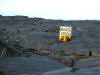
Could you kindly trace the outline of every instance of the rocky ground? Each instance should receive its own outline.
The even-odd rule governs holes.
[[[99,36],[100,30],[100,21],[88,20],[80,21],[73,21],[55,20],[39,18],[29,18],[26,16],[0,16],[0,39],[4,40],[10,45],[12,45],[19,50],[26,54],[25,56],[14,57],[8,56],[0,58],[1,62],[0,67],[0,69],[4,71],[9,75],[16,75],[17,72],[20,75],[39,75],[37,74],[46,75],[61,75],[63,72],[63,75],[83,75],[99,75],[100,73],[100,34]],[[59,34],[59,30],[60,26],[72,26],[72,37],[71,41],[65,42],[60,42],[58,39]],[[2,54],[2,50],[1,48],[1,52],[0,54]],[[17,61],[18,63],[15,62]],[[14,72],[13,70],[14,68]]]

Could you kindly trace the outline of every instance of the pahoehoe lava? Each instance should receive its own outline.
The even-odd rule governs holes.
[[[70,21],[60,20],[55,20],[40,18],[30,18],[26,16],[1,16],[0,14],[0,40],[5,41],[5,45],[0,42],[0,70],[2,70],[8,74],[9,75],[17,75],[15,74],[22,75],[38,75],[36,74],[45,75],[50,75],[54,73],[58,75],[62,74],[63,72],[63,75],[73,75],[73,73],[74,71],[74,75],[79,75],[83,74],[87,75],[100,74],[100,34],[99,36],[100,30],[100,21],[92,20],[74,20]],[[65,42],[61,42],[58,40],[59,34],[59,30],[60,26],[71,26],[72,28],[72,36],[71,41]],[[8,51],[7,55],[5,54],[4,50]],[[45,69],[41,69],[44,67],[45,65]],[[16,67],[11,67],[11,66],[15,66]],[[65,69],[67,69],[66,71],[65,73]],[[34,71],[31,70],[35,69],[34,70]],[[26,64],[26,68],[25,66]]]

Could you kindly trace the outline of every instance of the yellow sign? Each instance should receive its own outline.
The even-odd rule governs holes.
[[[61,41],[65,41],[63,42],[71,40],[72,27],[61,26],[60,29],[59,40]]]

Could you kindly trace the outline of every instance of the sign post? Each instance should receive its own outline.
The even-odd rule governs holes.
[[[61,41],[65,42],[71,40],[72,28],[72,27],[61,26],[60,28],[59,41]]]

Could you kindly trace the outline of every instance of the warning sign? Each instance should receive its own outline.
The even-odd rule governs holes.
[[[60,29],[59,40],[61,41],[65,41],[63,42],[71,40],[72,27],[61,26]]]

